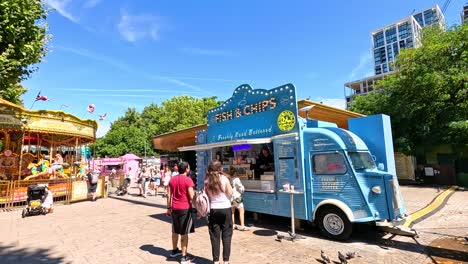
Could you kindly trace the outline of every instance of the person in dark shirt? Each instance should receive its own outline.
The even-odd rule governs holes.
[[[274,169],[274,160],[272,155],[271,154],[267,146],[263,147],[261,152],[258,156],[257,160],[256,161],[256,167],[255,176],[258,180],[259,179],[261,174],[262,174],[266,171],[273,171]]]

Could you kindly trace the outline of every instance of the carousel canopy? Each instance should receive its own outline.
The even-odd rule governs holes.
[[[46,134],[52,140],[56,140],[60,141],[66,139],[63,137],[78,137],[88,142],[94,142],[96,137],[96,132],[98,125],[96,121],[88,119],[81,119],[71,114],[62,111],[48,110],[30,110],[0,98],[0,129],[5,130],[12,130],[23,131],[31,135],[30,136],[29,140],[33,141],[36,140],[34,134]]]

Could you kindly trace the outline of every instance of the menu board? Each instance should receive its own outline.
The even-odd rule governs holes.
[[[293,159],[279,159],[278,166],[277,174],[279,179],[281,182],[285,181],[289,181],[291,177],[295,175],[295,160]]]
[[[275,149],[275,153],[278,157],[279,158],[288,158],[295,157],[296,155],[296,141],[293,139],[281,139],[283,140],[278,140],[276,143]]]
[[[281,188],[283,184],[291,184],[300,189],[302,185],[299,175],[298,160],[298,142],[294,136],[289,137],[274,139],[275,161],[275,168],[277,183],[277,187]]]

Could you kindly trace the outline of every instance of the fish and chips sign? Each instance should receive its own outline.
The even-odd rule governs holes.
[[[233,96],[218,107],[210,110],[208,113],[208,143],[241,139],[268,137],[276,135],[294,132],[298,130],[297,119],[297,104],[295,87],[291,84],[287,84],[270,90],[257,89],[253,89],[248,85],[241,85],[234,90]]]

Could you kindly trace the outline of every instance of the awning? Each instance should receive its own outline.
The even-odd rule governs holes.
[[[246,139],[242,139],[227,141],[212,143],[180,147],[177,149],[180,151],[194,151],[205,150],[219,147],[246,144],[261,144],[270,143],[272,139],[273,138],[267,138]]]

